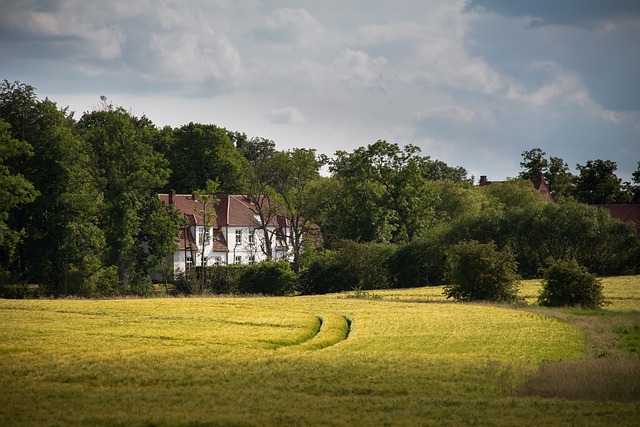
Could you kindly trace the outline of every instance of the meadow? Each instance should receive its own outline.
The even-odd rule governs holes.
[[[610,303],[604,310],[544,309],[531,304],[519,308],[486,304],[461,304],[444,301],[442,287],[350,293],[302,297],[233,297],[94,300],[0,300],[0,426],[94,426],[353,425],[637,425],[640,418],[640,360],[637,339],[640,322],[640,276],[604,278],[605,296]],[[540,286],[536,280],[522,283],[521,295],[532,304]]]

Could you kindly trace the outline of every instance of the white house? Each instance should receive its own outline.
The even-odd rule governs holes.
[[[169,264],[173,264],[174,273],[187,270],[194,266],[200,266],[203,256],[205,265],[253,264],[267,259],[265,228],[271,241],[272,258],[276,260],[289,258],[290,250],[286,240],[290,231],[286,219],[279,215],[271,215],[264,228],[253,202],[243,195],[217,195],[218,203],[212,207],[216,212],[215,219],[209,221],[212,225],[206,230],[202,213],[205,206],[191,194],[177,194],[173,190],[167,194],[159,194],[159,198],[169,206],[173,206],[183,215],[186,225],[180,227],[179,240],[179,250],[169,257]],[[152,273],[152,279],[157,280],[161,278],[158,273]]]

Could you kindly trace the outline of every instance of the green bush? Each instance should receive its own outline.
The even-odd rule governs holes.
[[[305,269],[300,272],[295,290],[304,295],[334,293],[353,289],[355,285],[358,281],[357,272],[352,269],[337,252],[331,251],[326,251],[317,255],[310,261]]]
[[[445,287],[444,293],[447,297],[462,301],[479,301],[512,302],[517,300],[518,285],[517,264],[509,251],[498,251],[493,242],[483,244],[473,240],[461,242],[451,247],[448,253],[447,266],[447,277],[450,283]]]
[[[345,241],[341,246],[338,252],[339,258],[355,276],[349,289],[361,289],[365,290],[378,289],[384,289],[392,287],[392,279],[389,268],[391,258],[395,253],[397,249],[395,245],[387,243],[358,243],[351,241]]]
[[[543,287],[538,299],[538,303],[543,306],[557,307],[564,306],[579,306],[586,309],[599,309],[604,303],[603,290],[602,283],[584,267],[579,265],[576,260],[557,260],[549,262],[549,266],[544,270]]]
[[[445,247],[443,243],[434,239],[420,239],[400,247],[398,249],[392,257],[389,265],[389,269],[394,288],[410,288],[439,285],[443,283],[444,278],[446,258],[445,253]]]
[[[237,288],[240,293],[255,294],[278,295],[285,295],[290,294],[293,290],[296,279],[296,276],[288,263],[284,261],[266,261],[253,265],[249,266],[243,269],[237,281]]]

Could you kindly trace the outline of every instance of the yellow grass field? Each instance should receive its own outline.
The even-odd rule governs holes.
[[[618,322],[638,322],[640,307],[640,276],[605,279],[605,295],[612,302],[599,317],[542,309],[535,311],[488,305],[477,305],[443,302],[442,288],[376,291],[364,299],[350,298],[351,294],[280,298],[173,298],[105,300],[0,300],[0,426],[85,426],[344,425],[598,425],[639,425],[640,401],[633,399],[586,400],[562,397],[545,397],[520,391],[524,383],[537,375],[540,367],[569,361],[581,364],[592,352],[591,334],[570,316],[613,319],[607,328]],[[525,282],[521,292],[527,297],[536,295],[539,282]],[[625,377],[617,386],[636,388],[640,379]],[[625,355],[636,367],[638,355]]]

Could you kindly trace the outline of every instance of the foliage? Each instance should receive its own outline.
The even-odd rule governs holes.
[[[295,272],[299,272],[299,260],[305,244],[304,237],[313,232],[312,214],[311,209],[314,205],[312,195],[310,191],[310,184],[319,178],[319,170],[321,166],[321,161],[317,156],[315,150],[302,149],[298,148],[284,152],[276,152],[266,164],[263,176],[264,181],[272,188],[280,204],[280,208],[288,223],[286,229],[288,233],[286,240],[293,254],[292,266]]]
[[[172,145],[166,155],[170,163],[170,167],[173,172],[170,179],[169,186],[178,192],[190,194],[197,189],[205,188],[208,180],[218,181],[220,185],[219,190],[226,194],[242,194],[246,192],[248,183],[247,175],[249,167],[248,161],[238,151],[233,144],[226,129],[211,125],[190,123],[174,130]]]
[[[28,144],[29,150],[20,155],[9,158],[6,164],[12,172],[18,171],[34,188],[23,195],[31,198],[37,191],[38,197],[28,204],[15,205],[8,213],[6,223],[13,232],[22,234],[25,238],[18,244],[13,261],[9,266],[13,276],[41,285],[45,294],[62,295],[90,287],[86,282],[100,268],[105,244],[103,231],[99,227],[98,216],[102,201],[102,196],[88,167],[91,157],[90,147],[73,132],[74,120],[49,99],[38,100],[33,87],[18,82],[10,83],[4,80],[0,92],[0,117],[10,124],[10,137]]]
[[[517,300],[518,285],[517,264],[510,252],[497,250],[493,242],[483,244],[476,241],[464,241],[453,246],[448,253],[447,269],[446,273],[450,284],[446,286],[444,292],[447,297],[462,301],[480,301],[513,302]]]
[[[296,279],[296,277],[289,264],[283,261],[265,261],[260,263],[248,266],[242,272],[237,281],[237,288],[238,292],[248,294],[285,295],[290,294],[293,290]]]
[[[169,176],[168,163],[161,154],[154,151],[152,142],[157,130],[148,119],[134,117],[122,108],[115,108],[109,103],[103,109],[85,113],[77,125],[78,132],[90,144],[92,151],[90,170],[104,199],[100,224],[108,244],[107,265],[117,265],[120,284],[123,292],[127,292],[130,277],[142,280],[141,275],[146,273],[146,266],[138,263],[139,246],[138,238],[145,220],[142,216],[142,212],[153,212],[146,208],[157,200],[157,190],[163,186]],[[130,283],[137,287],[138,283]]]
[[[357,274],[344,262],[337,252],[333,251],[325,251],[313,257],[313,258],[298,275],[296,286],[296,291],[304,295],[333,293],[353,289],[354,283],[358,282]]]
[[[519,177],[526,180],[533,180],[539,178],[540,175],[544,176],[546,182],[555,201],[559,201],[569,198],[573,191],[573,182],[574,178],[569,169],[568,164],[558,157],[553,157],[545,158],[546,153],[539,148],[536,148],[522,153],[523,160],[520,164],[523,170],[519,173]]]
[[[633,226],[612,218],[606,210],[570,201],[543,205],[542,209],[531,209],[510,213],[507,222],[511,228],[509,242],[517,256],[522,273],[531,277],[536,275],[539,269],[545,266],[546,258],[559,259],[574,259],[591,270],[599,274],[620,274],[637,268],[638,240]]]
[[[389,268],[393,283],[393,288],[410,288],[439,285],[444,282],[444,276],[446,265],[446,255],[447,246],[440,236],[431,235],[425,238],[415,240],[398,248],[389,261]]]
[[[539,296],[538,301],[540,305],[553,307],[568,306],[579,306],[585,309],[596,309],[601,308],[604,303],[603,287],[601,281],[599,280],[584,267],[579,265],[576,260],[571,259],[569,260],[560,260],[550,261],[548,266],[544,271],[543,288]]]
[[[419,236],[422,232],[437,222],[437,215],[434,208],[436,197],[425,184],[427,180],[443,179],[464,180],[467,172],[461,168],[451,168],[442,162],[432,160],[428,157],[419,156],[420,148],[409,144],[402,149],[397,145],[380,140],[373,144],[356,149],[353,153],[338,151],[330,169],[337,175],[347,180],[349,186],[365,186],[373,184],[377,191],[365,194],[372,198],[371,203],[376,206],[385,208],[389,212],[381,214],[390,222],[391,241],[397,243],[408,242]]]
[[[622,180],[616,176],[615,171],[618,169],[615,161],[597,159],[599,160],[588,160],[585,165],[578,164],[577,167],[579,173],[575,180],[575,187],[574,194],[576,199],[581,202],[588,204],[596,204],[629,203],[631,200],[630,195],[623,191]]]
[[[390,262],[396,250],[396,245],[376,243],[358,243],[351,241],[342,241],[335,251],[327,251],[317,254],[308,261],[304,270],[302,270],[298,278],[297,291],[303,294],[321,294],[356,289],[366,290],[390,288],[393,284],[393,278],[390,273]]]
[[[12,138],[9,124],[0,117],[0,250],[4,259],[0,264],[0,272],[3,265],[7,265],[13,257],[15,248],[22,238],[23,230],[12,229],[7,223],[9,218],[9,212],[18,206],[32,202],[37,197],[37,192],[31,183],[20,172],[9,166],[8,159],[23,156],[27,157],[33,155],[33,149],[29,144]]]

